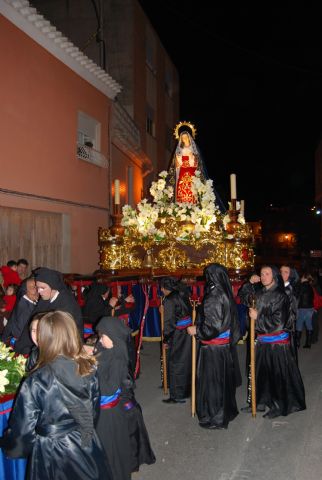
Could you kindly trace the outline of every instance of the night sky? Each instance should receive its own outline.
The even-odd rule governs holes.
[[[142,6],[179,72],[181,93],[180,119],[193,122],[198,130],[196,140],[205,161],[208,172],[224,201],[228,201],[229,189],[229,173],[237,173],[237,194],[239,199],[245,199],[247,220],[261,219],[266,206],[313,205],[315,192],[314,181],[314,153],[322,135],[322,12],[305,6],[300,9],[292,6],[275,8],[260,2],[261,11],[229,2],[216,3],[212,7],[204,6],[206,2],[141,0]]]

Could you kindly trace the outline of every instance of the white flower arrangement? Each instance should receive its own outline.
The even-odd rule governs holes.
[[[171,217],[183,222],[189,222],[195,225],[193,233],[196,237],[200,237],[201,233],[208,231],[211,224],[215,223],[220,214],[219,210],[215,203],[216,198],[213,189],[213,181],[209,179],[203,182],[200,177],[200,171],[196,171],[192,183],[192,192],[197,201],[196,203],[184,203],[174,202],[174,190],[172,186],[168,186],[166,180],[168,172],[163,170],[159,175],[159,180],[152,182],[150,193],[153,198],[152,204],[147,199],[143,199],[137,206],[136,210],[129,205],[125,205],[122,211],[123,215],[122,224],[125,227],[135,226],[142,235],[155,235],[158,239],[162,239],[165,235],[161,228],[157,229],[154,222],[159,221],[161,225],[166,223],[166,218]],[[179,239],[188,239],[189,233],[179,237]]]
[[[0,393],[15,393],[25,373],[25,367],[26,359],[21,355],[16,355],[14,351],[9,347],[7,347],[4,343],[0,342]]]

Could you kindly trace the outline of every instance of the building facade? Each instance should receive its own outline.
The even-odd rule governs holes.
[[[1,50],[2,74],[0,78],[1,104],[0,128],[2,133],[0,196],[0,260],[2,265],[10,259],[27,258],[32,268],[39,266],[46,266],[66,272],[89,273],[98,268],[97,230],[99,226],[108,226],[110,212],[109,207],[110,183],[109,174],[110,140],[108,136],[112,103],[121,87],[115,80],[87,57],[41,15],[25,1],[0,0],[0,38]]]
[[[9,46],[3,51],[2,64],[7,74],[0,79],[1,90],[6,92],[0,121],[4,138],[2,152],[8,164],[1,175],[0,192],[1,226],[1,263],[5,263],[8,259],[22,257],[28,258],[32,267],[42,265],[68,272],[88,274],[98,267],[97,227],[109,227],[113,200],[113,185],[115,178],[120,180],[121,205],[128,203],[134,206],[147,194],[151,181],[159,171],[167,167],[173,145],[173,127],[178,119],[178,75],[173,65],[140,6],[136,0],[102,1],[96,3],[101,6],[99,22],[91,3],[84,0],[54,1],[0,0],[0,44]],[[102,41],[95,42],[98,34]]]
[[[122,90],[118,95],[115,116],[119,121],[122,108],[134,122],[134,126],[127,131],[124,125],[115,129],[113,124],[111,130],[111,179],[120,178],[123,185],[123,203],[137,204],[139,192],[146,196],[151,182],[158,172],[167,168],[174,144],[173,137],[173,130],[179,119],[179,80],[177,70],[137,0],[97,0],[93,2],[85,0],[33,0],[33,4],[49,19],[89,57],[97,64],[106,69],[122,86]],[[141,169],[142,189],[137,178],[131,186],[137,165]]]

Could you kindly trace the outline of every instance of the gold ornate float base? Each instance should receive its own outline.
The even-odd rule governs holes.
[[[144,238],[135,228],[128,227],[123,235],[111,235],[111,230],[100,228],[98,234],[100,260],[99,264],[102,271],[131,271],[138,273],[149,268],[154,275],[158,271],[172,273],[181,270],[187,274],[198,271],[202,273],[203,268],[212,263],[219,263],[225,266],[232,274],[242,274],[251,271],[254,267],[253,237],[249,226],[239,224],[232,235],[215,227],[208,232],[201,234],[198,238],[190,233],[190,226],[171,219],[164,226],[165,234],[161,239],[150,236]],[[183,231],[187,235],[183,238],[179,236]]]

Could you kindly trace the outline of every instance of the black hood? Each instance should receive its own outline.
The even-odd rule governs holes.
[[[96,327],[97,333],[105,334],[112,339],[113,343],[117,343],[119,339],[123,342],[126,342],[128,338],[131,331],[121,320],[116,317],[102,317],[98,323]]]
[[[174,277],[168,276],[170,277],[163,277],[160,282],[160,286],[165,289],[171,292],[178,292],[181,294],[189,294],[189,287],[185,284]]]
[[[48,284],[53,290],[57,290],[60,291],[67,288],[63,280],[62,272],[61,274],[60,272],[44,267],[39,267],[33,271],[34,275],[36,281],[39,281]]]

